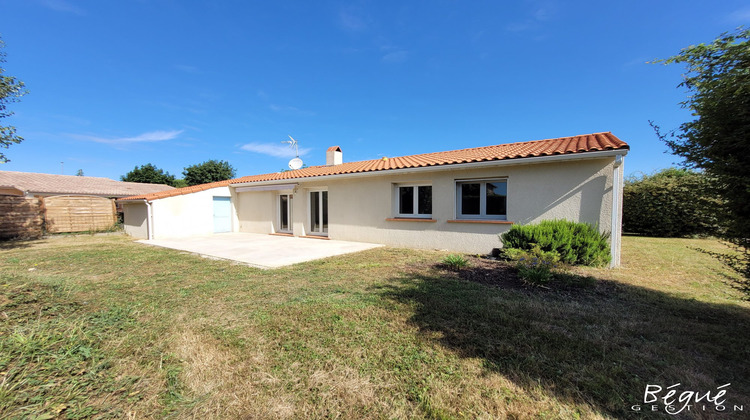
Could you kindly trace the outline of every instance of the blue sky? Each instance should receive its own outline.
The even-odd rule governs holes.
[[[299,141],[301,156],[307,165],[324,164],[326,147],[341,145],[345,162],[607,131],[611,131],[632,146],[626,161],[626,173],[650,172],[678,161],[655,136],[648,119],[669,130],[691,117],[679,104],[686,92],[677,88],[683,68],[645,63],[652,59],[669,57],[688,45],[710,41],[720,34],[750,23],[750,5],[745,1],[637,1],[623,2],[534,0],[520,1],[202,1],[0,0],[7,73],[24,81],[31,93],[10,108],[17,114],[2,122],[14,124],[27,140],[4,151],[11,161],[0,170],[58,173],[74,174],[80,168],[86,175],[118,178],[136,166],[151,163],[180,177],[184,167],[211,159],[228,160],[240,176],[271,172],[285,168],[293,153],[283,142],[291,135]]]

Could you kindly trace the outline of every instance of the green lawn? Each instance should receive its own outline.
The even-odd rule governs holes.
[[[711,257],[693,248],[722,249],[717,241],[625,237],[622,269],[576,269],[576,273],[598,278],[594,285],[564,285],[551,289],[523,287],[503,264],[471,261],[471,281],[438,265],[446,253],[383,248],[267,272],[170,250],[143,246],[121,236],[66,236],[39,241],[0,243],[0,418],[493,418],[653,418],[659,414],[632,413],[629,407],[642,401],[645,384],[680,385],[681,390],[709,391],[728,382],[727,405],[744,405],[745,411],[721,416],[741,419],[750,409],[750,307],[730,285],[731,275]],[[683,416],[701,418],[694,411]]]

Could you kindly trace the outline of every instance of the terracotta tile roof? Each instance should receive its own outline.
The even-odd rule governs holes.
[[[338,151],[340,152],[341,150],[342,149],[338,146],[332,146],[328,148],[327,151]]]
[[[609,132],[568,137],[512,143],[450,151],[345,163],[331,166],[316,166],[290,171],[250,176],[190,187],[125,198],[121,200],[151,200],[186,194],[232,184],[267,181],[277,181],[309,178],[330,175],[350,174],[398,169],[448,165],[498,160],[513,159],[624,149],[629,149],[629,145]]]
[[[0,171],[0,185],[12,187],[31,194],[51,194],[56,195],[63,194],[96,195],[110,197],[125,197],[137,194],[148,194],[166,190],[175,190],[171,186],[160,184],[149,184],[117,181],[107,178],[97,177],[62,175],[7,171]]]
[[[149,194],[145,194],[121,198],[117,201],[130,200],[152,200],[188,194],[206,190],[219,187],[227,186],[238,181],[236,179],[220,181],[175,189],[167,191],[163,191]]]

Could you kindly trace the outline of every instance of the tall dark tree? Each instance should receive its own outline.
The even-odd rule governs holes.
[[[175,177],[150,163],[140,166],[136,166],[133,170],[121,177],[121,181],[158,184],[166,184],[171,186],[175,186]]]
[[[187,167],[183,170],[184,179],[189,186],[231,179],[235,177],[235,169],[226,161],[209,160],[205,162]]]
[[[5,70],[2,64],[6,62],[6,54],[3,49],[5,45],[1,38],[0,40],[0,119],[13,115],[12,111],[7,110],[7,105],[11,103],[19,101],[20,97],[28,93],[23,82],[12,76],[5,75]],[[24,139],[20,136],[16,134],[16,127],[9,125],[4,125],[0,124],[0,147],[7,149],[12,144],[21,143]],[[7,162],[10,160],[0,151],[0,162]]]
[[[662,133],[655,127],[659,136],[675,154],[685,159],[684,166],[701,169],[714,180],[713,186],[725,203],[719,214],[726,229],[725,237],[735,244],[744,256],[744,264],[734,265],[747,279],[746,291],[750,294],[750,214],[750,166],[747,162],[750,155],[750,30],[740,29],[734,33],[721,35],[711,43],[691,46],[684,49],[677,55],[657,62],[665,64],[684,64],[687,71],[680,86],[687,89],[688,97],[681,105],[692,112],[694,119],[684,123],[671,133]]]

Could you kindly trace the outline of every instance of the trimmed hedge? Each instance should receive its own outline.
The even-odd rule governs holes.
[[[537,224],[523,225],[513,225],[510,230],[500,236],[503,243],[503,248],[507,250],[516,249],[531,251],[536,248],[544,252],[553,252],[558,255],[561,261],[568,264],[591,265],[603,265],[610,262],[609,234],[600,232],[596,227],[588,224],[573,222],[565,220],[547,220]]]
[[[722,203],[710,190],[710,181],[705,174],[684,169],[669,168],[653,174],[625,180],[624,189],[623,212],[623,231],[650,236],[665,237],[685,237],[699,235],[716,235],[721,233],[716,215]]]

